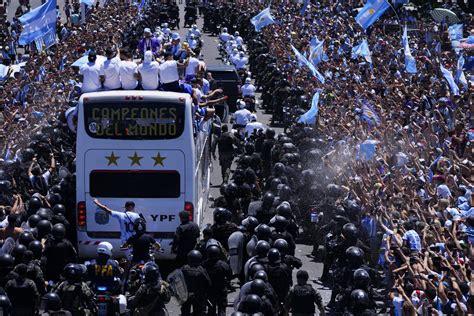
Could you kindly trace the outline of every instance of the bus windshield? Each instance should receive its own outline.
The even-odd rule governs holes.
[[[171,139],[178,138],[183,133],[185,117],[185,102],[175,101],[141,100],[115,101],[89,100],[91,101],[84,101],[84,115],[85,129],[88,135],[93,138],[110,139],[125,139],[129,140],[146,139]]]

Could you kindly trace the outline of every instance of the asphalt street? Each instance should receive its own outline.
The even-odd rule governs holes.
[[[308,245],[298,244],[296,251],[296,256],[303,261],[303,269],[307,270],[310,276],[310,280],[314,280],[322,274],[322,264],[313,260],[309,255],[311,253],[312,247]],[[203,225],[213,222],[212,209],[212,199],[219,196],[219,187],[222,182],[218,161],[213,161],[213,170],[211,176],[211,180],[212,186],[210,192],[210,199],[207,205],[207,209],[205,213]],[[203,59],[207,65],[217,64],[221,63],[218,52],[216,38],[212,37],[207,34],[203,34],[202,39],[204,43],[202,51]],[[323,288],[318,284],[312,283],[315,288],[322,294],[325,305],[329,302],[330,292],[328,288]],[[179,305],[173,299],[167,306],[170,315],[180,315]],[[259,121],[265,124],[270,124],[270,115],[264,113],[259,109],[257,113]],[[13,0],[8,8],[8,16],[10,20],[13,17],[15,10],[18,5],[18,0]],[[184,20],[184,13],[183,9],[184,5],[181,5],[181,23],[179,32],[182,38],[186,35],[188,29],[181,28]],[[230,293],[228,297],[230,306],[238,292],[237,284],[234,284],[236,288],[235,292]],[[33,9],[41,4],[41,0],[29,0]],[[64,16],[62,9],[64,0],[57,0],[62,16]],[[233,309],[229,307],[226,314],[229,315],[232,313]],[[202,28],[202,19],[198,19],[198,26]],[[278,133],[283,131],[279,128],[275,128]],[[296,271],[294,271],[293,277],[295,280]]]

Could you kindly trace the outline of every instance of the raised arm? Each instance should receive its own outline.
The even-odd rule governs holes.
[[[108,207],[105,205],[99,202],[98,199],[93,199],[94,204],[95,204],[100,208],[108,213],[112,213],[113,210]]]

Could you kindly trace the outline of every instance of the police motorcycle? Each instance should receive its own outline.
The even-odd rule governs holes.
[[[118,264],[112,257],[113,246],[108,242],[101,242],[97,248],[97,253],[98,259],[93,261],[86,261],[85,264],[89,272],[91,279],[88,283],[89,285],[96,295],[95,298],[95,302],[97,306],[97,316],[105,316],[128,315],[127,305],[127,301],[125,296],[121,294],[121,280],[118,274],[114,276],[114,265],[117,270],[121,271]]]

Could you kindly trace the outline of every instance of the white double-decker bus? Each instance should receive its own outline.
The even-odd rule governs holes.
[[[191,97],[186,94],[155,91],[140,91],[110,91],[85,94],[81,96],[77,110],[76,178],[77,182],[77,231],[79,256],[85,258],[95,257],[96,245],[102,241],[110,241],[114,247],[114,255],[118,257],[124,255],[120,250],[120,228],[117,220],[98,208],[93,202],[94,197],[116,211],[124,211],[125,201],[133,201],[136,205],[135,210],[147,221],[147,229],[163,247],[165,257],[171,257],[171,243],[176,227],[180,224],[178,213],[183,210],[189,212],[194,222],[201,224],[208,196],[210,179],[210,140],[209,131],[211,123],[206,121],[196,132],[194,125]]]

